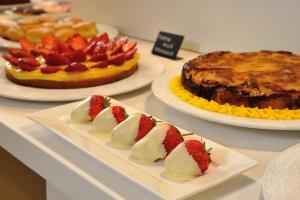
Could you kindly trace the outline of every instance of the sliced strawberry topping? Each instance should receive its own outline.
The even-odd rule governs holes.
[[[137,43],[135,40],[134,42],[130,42],[123,45],[123,51],[126,52],[135,48],[137,44]]]
[[[171,125],[167,132],[167,134],[163,142],[164,147],[167,153],[168,156],[170,152],[182,142],[183,142],[183,138],[182,138],[180,133],[178,129],[175,127]]]
[[[76,50],[74,51],[69,53],[69,57],[72,63],[73,62],[82,62],[86,61],[86,54],[82,51],[84,50]]]
[[[40,64],[36,62],[34,58],[32,59],[28,59],[28,57],[24,57],[26,58],[19,58],[18,60],[18,64],[17,66],[23,71],[32,71],[36,69],[36,67]]]
[[[97,45],[97,41],[95,41],[91,42],[85,49],[84,52],[87,54],[92,54],[93,53],[95,48]]]
[[[132,59],[133,58],[135,53],[136,53],[137,49],[133,49],[128,51],[125,53],[126,60]]]
[[[16,66],[18,65],[18,59],[14,57],[6,55],[2,55],[3,58],[11,64],[11,65]]]
[[[31,52],[34,48],[35,50],[36,44],[26,39],[21,39],[20,42],[21,48],[26,51]]]
[[[97,42],[93,52],[93,54],[99,54],[100,53],[101,54],[105,54],[107,50],[107,46],[102,42]]]
[[[36,48],[31,50],[31,54],[35,56],[39,56],[40,55],[44,56],[49,54],[50,52],[51,51],[41,46],[37,46]]]
[[[67,72],[80,72],[87,71],[88,69],[84,64],[76,62],[74,62],[70,64],[65,68],[66,73]]]
[[[126,60],[125,54],[121,53],[119,54],[118,54],[114,56],[110,56],[108,59],[109,64],[118,65],[122,65]]]
[[[57,53],[62,54],[67,52],[71,52],[71,50],[63,41],[59,40],[55,40],[52,47],[52,51],[53,51]]]
[[[110,98],[104,98],[103,96],[97,95],[93,95],[90,100],[90,104],[89,115],[91,119],[91,120],[95,120],[94,119],[98,114],[100,112],[105,108],[110,106]]]
[[[122,52],[122,46],[118,41],[115,46],[114,45],[113,49],[112,49],[107,53],[110,55],[114,55],[118,54]]]
[[[156,124],[156,120],[151,117],[151,116],[149,117],[143,114],[140,119],[139,124],[139,128],[137,136],[136,135],[135,140],[136,142],[143,138]]]
[[[68,39],[66,43],[69,45],[71,49],[76,50],[84,50],[88,45],[88,43],[86,39],[80,35],[78,34],[76,34],[74,35]]]
[[[120,106],[113,106],[111,107],[112,111],[112,112],[118,124],[125,120],[128,116],[124,108]]]
[[[55,42],[57,40],[54,36],[50,35],[44,35],[43,37],[42,35],[41,42],[42,46],[49,50],[52,49]]]
[[[53,52],[55,53],[50,53],[46,55],[44,55],[45,60],[47,65],[53,66],[66,65],[70,63],[70,59],[58,53],[57,53]]]
[[[118,42],[121,46],[125,45],[128,41],[128,37],[126,36],[122,37],[118,40]]]
[[[106,45],[108,52],[107,52],[109,55],[111,51],[116,47],[117,43],[115,39],[113,39],[109,41]]]
[[[90,43],[95,42],[93,41],[99,42],[100,41],[106,44],[107,43],[110,41],[109,38],[108,34],[105,32],[104,33],[98,36],[93,36],[91,40],[90,39]]]
[[[93,68],[104,68],[108,66],[108,64],[107,60],[103,60],[105,61],[102,61],[90,67]]]
[[[93,54],[90,60],[91,61],[100,61],[107,60],[107,55],[104,53],[95,53],[97,54]]]
[[[22,49],[8,48],[7,47],[7,51],[14,57],[20,58],[23,57],[32,57],[32,54],[31,56],[30,52],[27,51]]]
[[[196,140],[188,140],[184,142],[186,148],[188,152],[193,158],[197,163],[202,173],[204,173],[208,168],[208,166],[210,162],[210,158],[209,153],[205,148],[205,143],[201,143],[200,141]]]
[[[41,72],[45,74],[55,73],[61,70],[60,67],[54,66],[50,66],[46,67],[40,68]]]
[[[35,68],[41,65],[40,64],[35,58],[36,57],[22,57],[24,58],[19,58],[18,61],[19,64],[24,64],[24,63],[30,66]]]

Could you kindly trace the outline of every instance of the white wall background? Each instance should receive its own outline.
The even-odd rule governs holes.
[[[205,52],[216,50],[248,51],[264,49],[283,50],[288,50],[300,53],[300,0],[225,0],[221,1],[213,0],[72,0],[73,10],[73,14],[116,26],[123,33],[132,36],[153,41],[156,37],[159,30],[172,32],[184,35],[184,48]]]

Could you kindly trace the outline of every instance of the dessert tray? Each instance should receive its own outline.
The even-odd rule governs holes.
[[[170,89],[169,84],[170,80],[175,76],[181,74],[181,69],[176,69],[176,70],[165,73],[157,79],[155,81],[152,85],[152,90],[155,96],[164,103],[169,106],[183,113],[191,115],[198,118],[218,123],[242,127],[262,129],[277,130],[300,130],[300,120],[296,119],[292,120],[278,120],[264,119],[246,118],[240,117],[219,113],[213,112],[199,108],[193,106],[185,102],[172,93]]]
[[[93,87],[74,89],[47,89],[28,87],[15,84],[8,80],[5,76],[4,68],[0,70],[0,96],[16,99],[34,101],[66,101],[79,100],[84,98],[89,95],[96,93],[99,93],[111,96],[114,95],[125,93],[141,88],[149,84],[157,77],[163,72],[164,67],[159,63],[153,62],[148,56],[141,55],[139,62],[139,68],[134,74],[129,77],[113,83]],[[0,65],[4,66],[4,61],[1,57]]]
[[[300,193],[299,185],[300,183],[300,157],[298,156],[300,152],[300,143],[299,143],[291,147],[281,153],[272,161],[267,169],[263,178],[263,195],[266,200],[295,199],[293,200],[299,199]]]
[[[256,161],[232,150],[214,142],[204,138],[197,134],[189,135],[184,139],[195,139],[199,140],[203,139],[209,147],[212,147],[211,156],[212,162],[207,172],[203,175],[189,181],[172,181],[164,176],[164,161],[160,160],[152,164],[142,164],[136,161],[131,155],[131,149],[120,149],[112,147],[109,143],[109,138],[105,137],[100,137],[90,134],[91,123],[83,124],[71,123],[70,114],[74,107],[78,102],[73,103],[44,110],[30,114],[28,117],[50,130],[57,135],[63,140],[96,159],[100,163],[105,165],[115,171],[117,175],[139,185],[151,193],[159,199],[183,199],[219,184],[257,165]],[[111,104],[121,106],[125,108],[128,114],[136,113],[140,111],[115,100],[111,99]],[[178,129],[183,133],[187,133],[186,130]]]
[[[108,25],[100,23],[96,23],[97,33],[97,34],[101,34],[105,32],[108,34],[109,38],[114,38],[118,36],[119,32],[115,27]],[[0,48],[20,48],[20,46],[18,42],[13,41],[6,39],[2,37],[0,37]],[[11,23],[10,20],[4,20],[2,21],[8,21],[6,22]]]

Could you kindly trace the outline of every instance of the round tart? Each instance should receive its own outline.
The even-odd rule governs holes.
[[[139,55],[136,51],[136,42],[128,42],[128,38],[124,37],[118,40],[109,40],[108,35],[105,33],[99,36],[96,36],[88,40],[77,34],[74,35],[64,42],[52,36],[47,35],[42,37],[42,43],[37,45],[27,40],[21,40],[22,49],[8,49],[10,55],[2,55],[8,61],[5,69],[6,77],[11,81],[18,84],[32,87],[60,89],[61,88],[79,88],[95,86],[115,82],[131,75],[137,71]]]
[[[300,109],[300,56],[290,52],[280,51],[267,51],[239,53],[220,51],[222,52],[214,52],[199,56],[185,64],[183,68],[181,78],[183,87],[196,95],[204,98],[208,100],[212,100],[220,104],[227,104],[248,107],[283,109]]]

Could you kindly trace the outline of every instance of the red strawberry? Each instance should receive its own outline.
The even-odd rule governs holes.
[[[36,44],[26,39],[21,39],[20,42],[21,48],[26,51],[30,52],[31,50],[35,49],[36,45]]]
[[[107,55],[104,53],[97,53],[93,54],[90,60],[91,61],[102,61],[107,59]]]
[[[51,35],[44,35],[43,37],[42,35],[41,42],[42,46],[49,50],[53,48],[53,46],[55,43],[57,39],[53,36]]]
[[[122,52],[122,45],[118,42],[117,41],[113,48],[109,50],[108,54],[110,55],[114,55],[118,54]]]
[[[30,51],[32,55],[37,56],[41,55],[44,56],[50,53],[50,50],[47,49],[41,46],[38,46],[34,49],[33,49]]]
[[[93,54],[99,54],[97,53],[104,54],[105,54],[107,50],[107,46],[102,42],[100,41],[101,42],[97,42],[93,52]]]
[[[95,41],[98,42],[100,41],[106,44],[107,43],[110,41],[109,38],[108,34],[105,32],[104,33],[98,36],[93,36],[90,41],[90,44]]]
[[[79,34],[75,34],[69,38],[66,43],[66,44],[70,46],[71,49],[76,50],[84,50],[88,45],[88,43],[86,39],[80,35]]]
[[[134,42],[130,42],[123,45],[123,51],[126,52],[135,48],[137,44],[137,43],[135,40]]]
[[[55,40],[52,47],[52,51],[53,51],[60,54],[68,52],[71,52],[71,49],[69,48],[68,47],[63,41],[59,40]]]
[[[35,58],[36,57],[22,57],[24,58],[19,58],[18,61],[19,64],[23,64],[24,63],[30,66],[35,68],[41,65],[40,64]]]
[[[45,74],[55,73],[61,70],[60,67],[54,66],[50,66],[46,67],[40,68],[41,72]]]
[[[172,125],[170,125],[170,127],[167,132],[167,134],[163,142],[164,147],[167,153],[168,156],[170,152],[182,142],[184,141],[184,140],[181,135],[178,129]]]
[[[87,71],[88,69],[84,64],[76,62],[74,62],[70,64],[65,68],[66,73],[67,72],[80,72]]]
[[[106,45],[107,48],[110,53],[115,47],[116,47],[117,43],[115,39],[113,39],[109,41]]]
[[[104,61],[102,61],[90,67],[93,68],[104,68],[108,66],[108,63],[105,59]]]
[[[90,100],[89,117],[90,115],[91,120],[95,120],[94,119],[98,114],[100,112],[105,108],[110,106],[110,98],[105,97],[98,95],[93,95]]]
[[[122,37],[118,40],[118,42],[121,46],[125,45],[128,41],[128,37],[126,36]]]
[[[135,53],[136,53],[137,49],[133,49],[128,51],[125,53],[126,60],[132,59],[133,58]]]
[[[70,60],[70,62],[85,62],[86,60],[86,54],[81,50],[76,50],[72,52],[66,52],[61,55],[68,57]]]
[[[193,158],[197,163],[202,173],[204,173],[208,168],[209,163],[211,162],[210,157],[210,153],[208,152],[212,149],[206,150],[205,145],[205,143],[197,140],[188,140],[184,142],[186,148],[188,152]]]
[[[119,53],[121,54],[118,54],[114,56],[110,56],[108,59],[109,64],[118,65],[122,65],[126,60],[125,54],[123,53]]]
[[[2,55],[3,58],[11,64],[11,65],[16,66],[18,65],[18,59],[14,57],[6,55]]]
[[[47,65],[53,66],[66,65],[70,63],[70,59],[58,53],[53,53],[55,52],[51,53],[50,53],[46,55],[44,55],[45,60]]]
[[[139,122],[139,128],[137,136],[136,135],[135,140],[136,142],[143,138],[156,124],[156,120],[151,116],[149,116],[149,117],[143,114],[142,115]]]
[[[40,65],[35,59],[36,58],[30,57],[26,57],[22,58],[19,58],[18,61],[18,67],[23,71],[32,71],[36,69],[36,67]]]
[[[123,107],[119,106],[113,106],[111,107],[112,111],[112,112],[118,124],[125,120],[128,116],[128,115]]]
[[[92,54],[93,53],[95,48],[97,45],[97,41],[95,41],[91,42],[85,49],[84,52],[87,54]]]
[[[32,54],[31,56],[30,52],[27,51],[22,49],[8,48],[7,47],[7,51],[14,57],[20,58],[23,57],[32,57]]]

